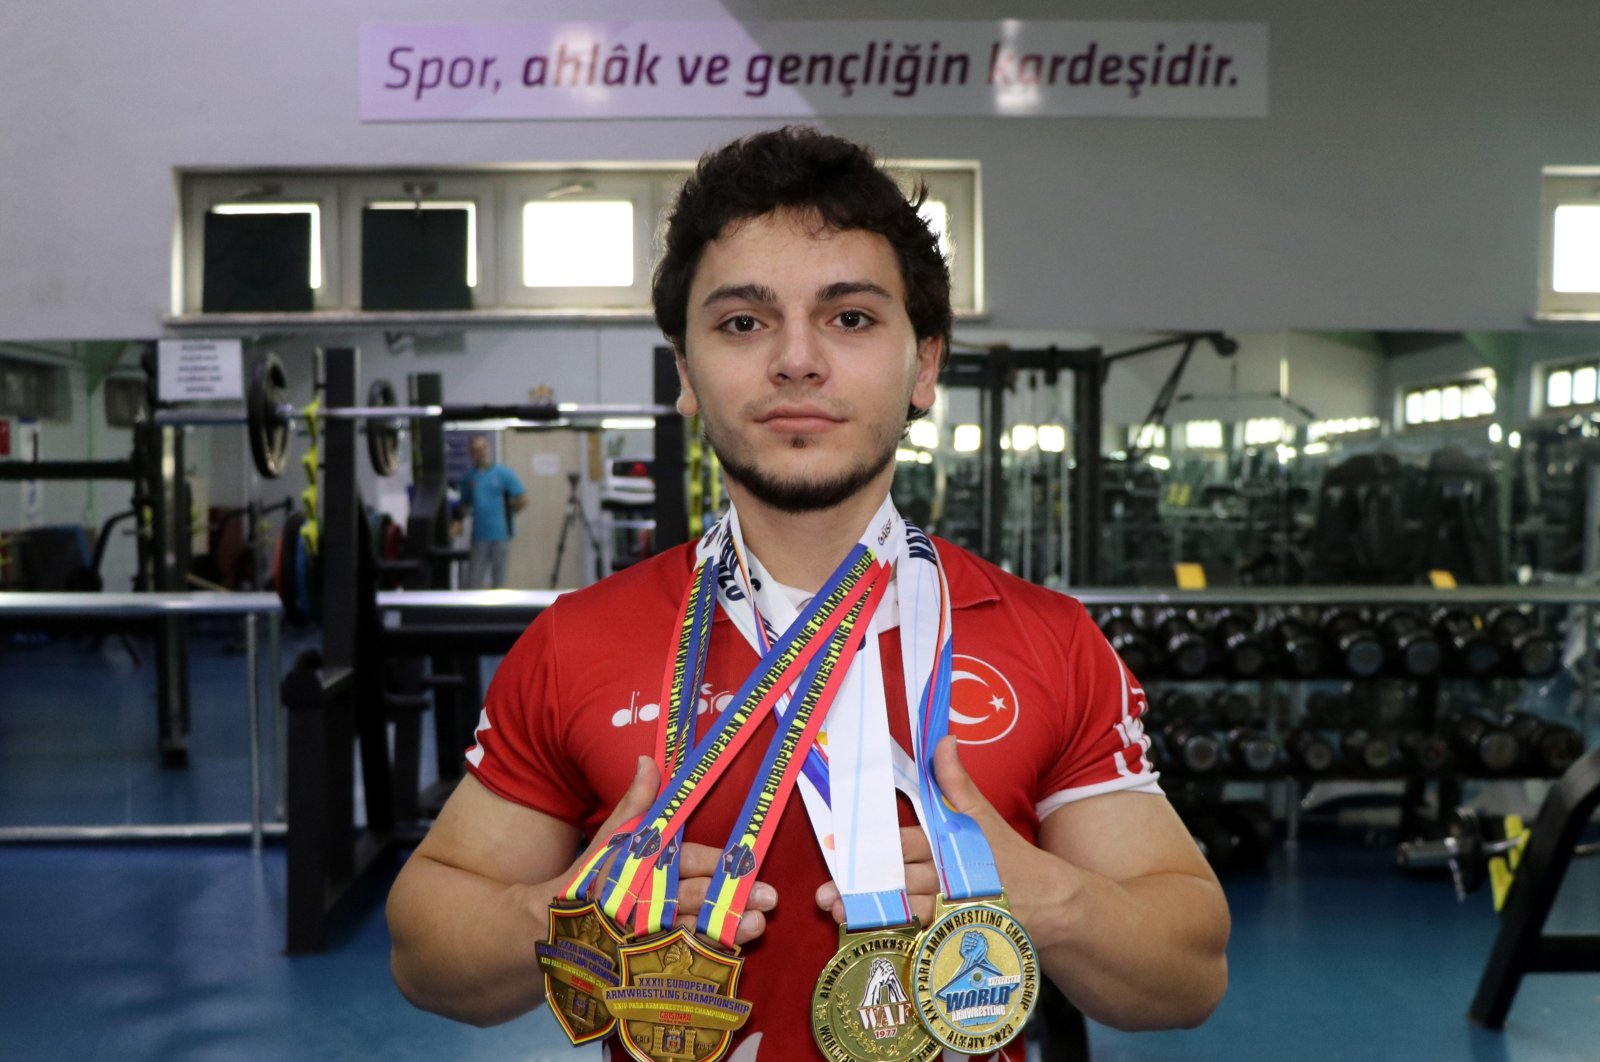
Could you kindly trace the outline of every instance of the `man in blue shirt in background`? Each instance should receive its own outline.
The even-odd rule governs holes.
[[[523,485],[511,469],[492,460],[487,436],[475,435],[468,444],[474,466],[462,478],[460,489],[462,515],[472,514],[472,532],[466,589],[481,589],[485,587],[497,588],[505,585],[508,548],[512,535],[511,516],[526,507],[527,496]]]

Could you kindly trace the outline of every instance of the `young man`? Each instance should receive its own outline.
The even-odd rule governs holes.
[[[717,528],[748,565],[744,583],[763,612],[802,608],[884,514],[896,447],[909,417],[930,407],[950,328],[948,277],[934,240],[902,193],[859,146],[806,129],[783,129],[730,144],[704,158],[674,209],[654,289],[657,320],[677,351],[683,414],[699,413],[725,471],[737,526]],[[1123,1028],[1185,1027],[1205,1020],[1226,987],[1227,907],[1215,879],[1155,783],[1143,755],[1144,695],[1076,601],[1015,579],[946,542],[937,542],[937,566],[947,584],[952,639],[951,735],[927,756],[948,802],[982,828],[1013,913],[1032,937],[1042,970],[1088,1017]],[[396,883],[389,905],[396,984],[418,1006],[476,1024],[502,1022],[539,1004],[544,996],[534,944],[546,938],[548,903],[570,878],[580,835],[603,841],[650,804],[663,784],[653,761],[664,665],[675,649],[696,546],[664,554],[559,601],[532,625],[494,678],[464,780]],[[808,808],[797,798],[785,805],[736,935],[746,960],[737,995],[754,1006],[731,1051],[740,1062],[820,1058],[810,1028],[811,987],[839,944],[841,897]],[[685,825],[678,923],[693,925],[775,724],[769,717]],[[902,592],[888,595],[871,622],[884,681],[861,684],[861,718],[882,717],[900,750],[914,749],[898,627],[926,614]],[[751,637],[730,619],[740,595],[723,593],[712,624],[696,736],[715,724],[758,661]],[[901,800],[898,836],[911,912],[927,926],[940,883],[925,835]],[[907,587],[915,546],[896,561],[895,586]],[[846,735],[829,731],[826,748],[837,754]],[[1021,1059],[1020,1038],[996,1056]]]
[[[460,488],[462,516],[469,514],[473,517],[466,590],[505,587],[508,548],[512,535],[511,517],[525,508],[528,499],[522,483],[509,467],[493,462],[488,437],[475,434],[468,444],[474,466],[462,478]]]

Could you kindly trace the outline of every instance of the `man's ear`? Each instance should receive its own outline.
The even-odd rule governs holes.
[[[675,362],[680,382],[680,393],[676,401],[676,409],[683,417],[693,417],[700,409],[689,374],[685,352],[681,344],[674,344]]]
[[[936,384],[943,358],[944,338],[935,336],[919,340],[917,347],[917,365],[914,385],[910,400],[912,405],[921,410],[931,409],[936,397]]]

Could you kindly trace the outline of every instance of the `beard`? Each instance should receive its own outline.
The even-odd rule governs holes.
[[[894,461],[896,446],[905,429],[903,424],[874,439],[874,447],[841,471],[823,477],[781,476],[769,470],[760,468],[747,452],[735,446],[723,445],[708,420],[704,422],[704,433],[727,477],[740,484],[758,500],[779,511],[794,514],[822,511],[837,507],[863,489]],[[801,438],[796,438],[792,444],[794,449],[804,449],[808,444]]]

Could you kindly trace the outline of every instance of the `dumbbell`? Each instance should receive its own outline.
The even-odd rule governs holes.
[[[1198,698],[1192,693],[1184,689],[1173,687],[1163,687],[1155,692],[1154,696],[1150,698],[1150,713],[1154,720],[1164,725],[1187,721],[1191,722],[1198,721],[1202,715],[1202,707]]]
[[[1438,638],[1418,614],[1409,608],[1391,607],[1380,611],[1375,618],[1378,631],[1383,638],[1392,670],[1399,674],[1414,677],[1425,677],[1437,673],[1442,663],[1443,653]]]
[[[1349,699],[1343,695],[1321,691],[1312,693],[1308,698],[1306,714],[1309,722],[1319,727],[1334,729],[1342,728],[1352,723],[1352,714]]]
[[[1418,774],[1433,775],[1442,773],[1450,763],[1450,751],[1448,742],[1438,736],[1418,731],[1406,731],[1399,736],[1398,743],[1402,762]]]
[[[1216,690],[1208,701],[1208,720],[1221,727],[1227,728],[1240,727],[1250,724],[1257,714],[1257,707],[1255,701],[1245,693],[1235,690]]]
[[[1492,774],[1504,774],[1515,768],[1523,756],[1523,743],[1511,732],[1497,722],[1482,715],[1466,714],[1456,719],[1451,729],[1454,749],[1466,764]]]
[[[1446,658],[1453,672],[1473,676],[1488,675],[1500,664],[1500,650],[1491,638],[1480,629],[1476,617],[1459,609],[1442,607],[1433,611],[1429,619],[1445,650]]]
[[[1341,751],[1344,762],[1362,773],[1378,775],[1386,773],[1392,769],[1396,755],[1394,744],[1386,737],[1358,728],[1344,732],[1340,739]]]
[[[1143,676],[1154,672],[1156,665],[1156,655],[1149,638],[1128,612],[1120,607],[1112,607],[1102,610],[1097,617],[1097,621],[1105,637],[1129,670],[1136,675]]]
[[[1333,607],[1324,611],[1319,622],[1319,627],[1327,644],[1332,650],[1334,662],[1338,669],[1354,677],[1365,678],[1376,674],[1384,667],[1385,657],[1383,645],[1377,633],[1357,610],[1340,607]]]
[[[1213,610],[1205,619],[1205,626],[1210,635],[1215,660],[1224,671],[1235,678],[1253,678],[1264,672],[1267,662],[1267,651],[1257,633],[1258,617],[1248,609],[1230,606],[1225,606]]]
[[[1532,839],[1508,838],[1503,828],[1504,820],[1495,820],[1470,808],[1462,807],[1453,810],[1446,820],[1443,837],[1434,840],[1420,839],[1401,843],[1397,850],[1397,864],[1403,868],[1421,870],[1449,867],[1459,901],[1464,900],[1467,893],[1476,892],[1486,879],[1490,860],[1528,843]],[[1600,854],[1600,843],[1574,845],[1572,858],[1589,858]]]
[[[1506,714],[1501,724],[1520,744],[1528,767],[1536,772],[1557,775],[1561,774],[1584,753],[1584,740],[1582,734],[1574,728],[1527,713],[1514,711]]]
[[[1285,745],[1291,763],[1297,774],[1320,775],[1329,773],[1338,763],[1339,756],[1338,749],[1322,733],[1309,729],[1296,729],[1288,735]]]
[[[1236,870],[1254,869],[1263,865],[1275,844],[1275,826],[1269,807],[1262,801],[1234,801],[1222,805],[1218,810],[1218,821],[1229,836],[1232,846],[1230,868]]]
[[[1544,677],[1556,672],[1561,662],[1560,650],[1555,640],[1537,625],[1531,616],[1519,609],[1507,606],[1492,608],[1485,616],[1483,621],[1491,637],[1499,648],[1504,668],[1511,674],[1526,677]]]
[[[1192,775],[1205,775],[1217,772],[1223,766],[1223,747],[1214,734],[1188,723],[1179,722],[1164,726],[1161,730],[1163,761],[1175,771]]]
[[[1322,641],[1309,626],[1287,614],[1281,614],[1269,627],[1269,641],[1273,666],[1279,671],[1292,678],[1311,678],[1324,673],[1325,657]]]
[[[1244,773],[1262,775],[1273,773],[1279,767],[1280,751],[1277,743],[1259,731],[1249,728],[1235,728],[1227,733],[1227,747],[1233,764]]]
[[[1157,610],[1152,616],[1149,625],[1156,650],[1168,674],[1185,679],[1196,678],[1205,672],[1211,664],[1211,654],[1205,639],[1189,620],[1182,610],[1169,607]]]

